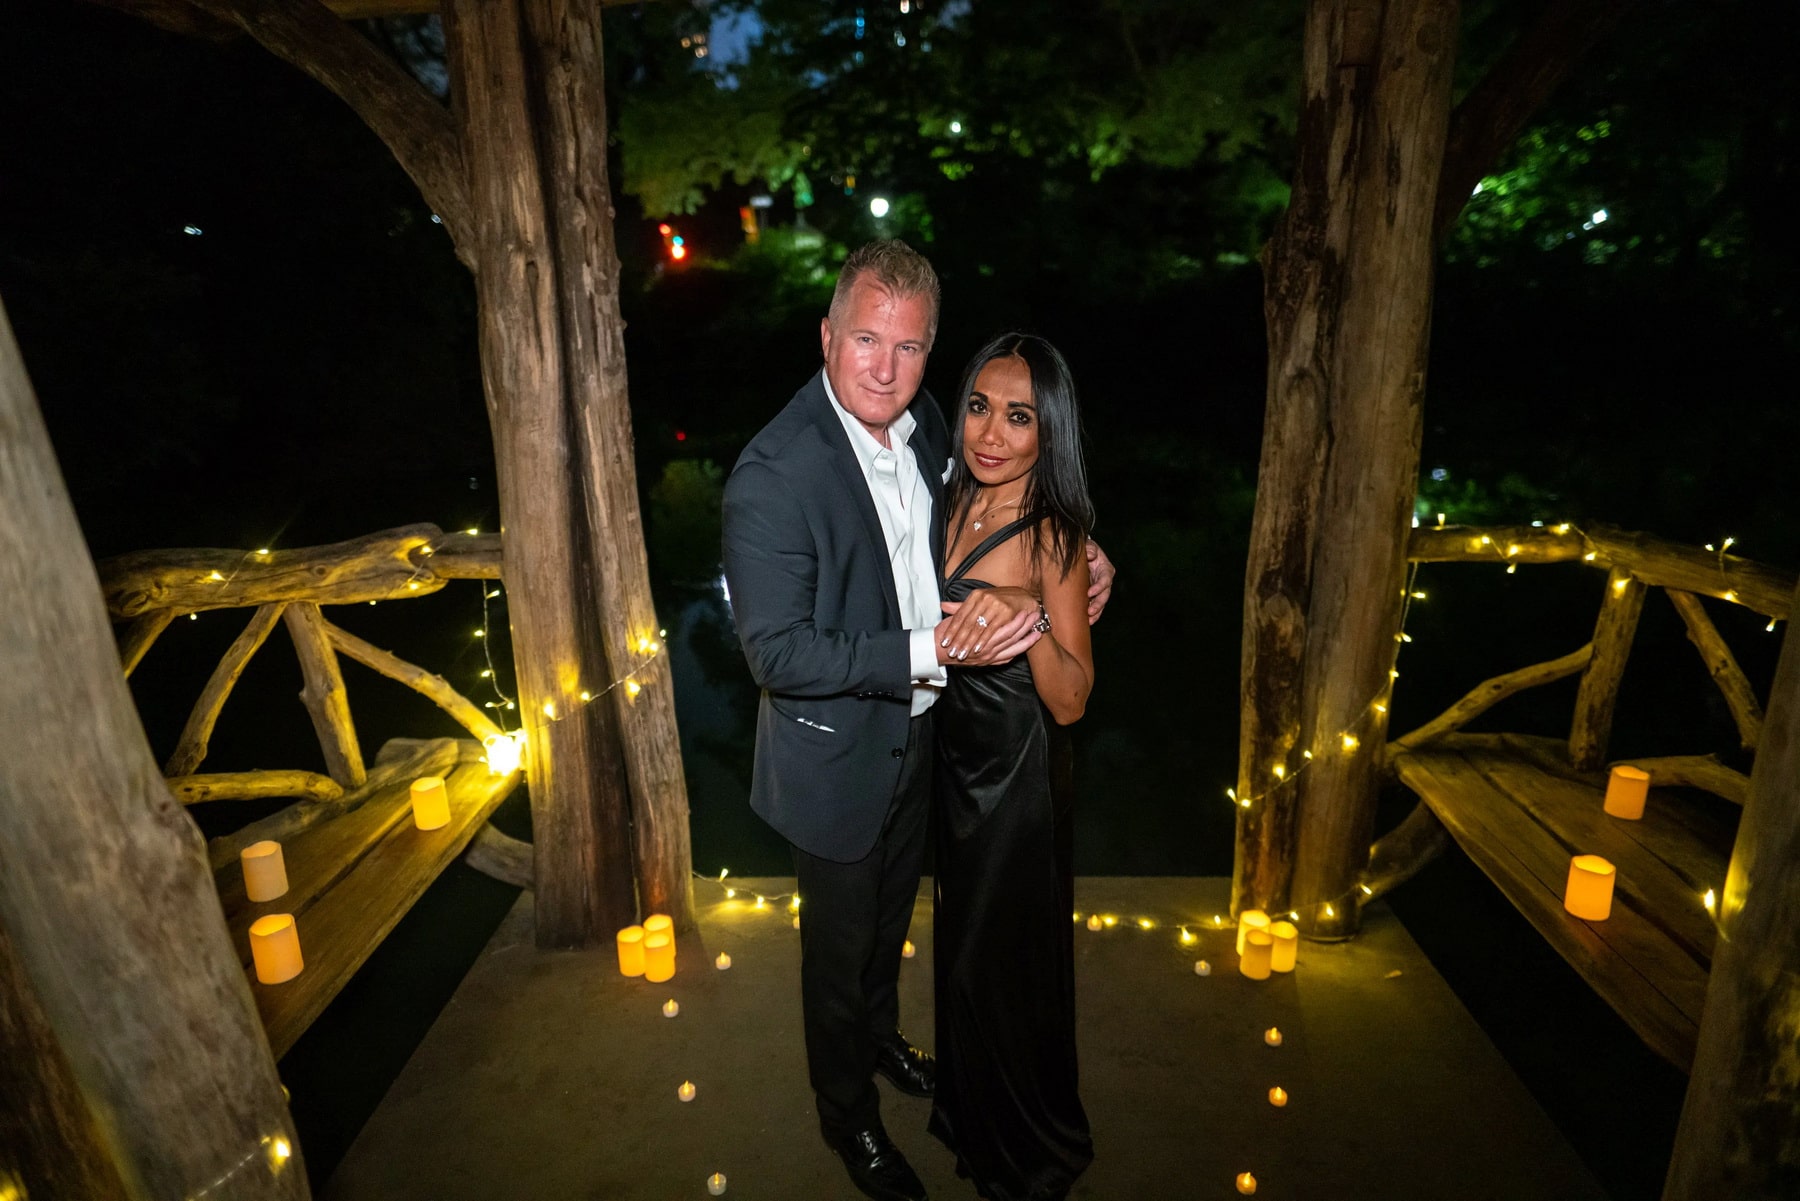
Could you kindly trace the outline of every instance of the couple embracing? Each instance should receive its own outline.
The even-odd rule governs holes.
[[[809,1072],[823,1134],[863,1194],[886,1201],[923,1201],[925,1188],[883,1129],[874,1075],[934,1102],[929,1126],[988,1201],[1062,1199],[1093,1154],[1077,1089],[1072,960],[1071,762],[1059,728],[1081,716],[1094,678],[1088,627],[1105,603],[1114,570],[1087,537],[1091,522],[1074,388],[1061,356],[1041,338],[1007,333],[982,348],[966,371],[948,423],[920,382],[937,327],[939,285],[929,262],[899,241],[876,241],[848,257],[821,330],[825,366],[747,446],[726,485],[723,554],[737,628],[752,674],[761,688],[751,806],[790,842],[802,897],[802,999]],[[935,904],[936,1061],[899,1032],[897,978],[934,804],[938,837]]]

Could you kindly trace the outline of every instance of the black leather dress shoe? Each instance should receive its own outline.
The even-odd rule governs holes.
[[[908,1043],[901,1034],[896,1033],[893,1041],[878,1047],[875,1066],[878,1073],[886,1078],[902,1092],[915,1097],[930,1097],[935,1093],[936,1065],[932,1056]]]
[[[826,1135],[827,1143],[843,1160],[852,1182],[865,1195],[878,1201],[929,1201],[924,1186],[899,1150],[889,1139],[884,1129],[877,1127],[845,1135]]]

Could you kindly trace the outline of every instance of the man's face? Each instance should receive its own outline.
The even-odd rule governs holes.
[[[929,298],[922,296],[901,297],[866,275],[853,285],[840,323],[827,316],[820,325],[827,377],[838,402],[886,445],[886,427],[906,409],[918,391],[928,355],[931,314]]]

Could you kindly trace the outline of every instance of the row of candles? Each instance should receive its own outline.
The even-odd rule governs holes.
[[[1610,917],[1616,877],[1615,865],[1600,855],[1579,854],[1572,857],[1564,898],[1564,908],[1575,916],[1591,922],[1604,921]],[[1612,817],[1623,820],[1641,820],[1645,810],[1650,779],[1649,772],[1629,765],[1618,765],[1611,770],[1602,810]]]
[[[298,976],[304,967],[296,919],[290,912],[260,916],[248,928],[256,980],[265,985],[284,983]],[[275,900],[287,893],[289,886],[282,845],[274,840],[262,840],[242,850],[240,857],[247,900],[258,903]],[[414,781],[410,788],[412,813],[415,826],[424,832],[447,826],[451,816],[447,789],[443,777],[429,776]]]

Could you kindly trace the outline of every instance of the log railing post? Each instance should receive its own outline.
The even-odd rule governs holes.
[[[205,758],[211,734],[223,706],[254,653],[267,638],[286,607],[279,602],[258,606],[246,627],[233,642],[210,677],[179,737],[176,750],[164,767],[165,776],[175,777],[192,775]]]
[[[1644,601],[1646,586],[1623,568],[1615,567],[1609,574],[1592,643],[1593,654],[1581,678],[1569,738],[1571,762],[1581,771],[1596,770],[1605,763],[1619,688]]]
[[[1800,941],[1794,937],[1800,910],[1800,740],[1800,642],[1790,637],[1782,649],[1751,786],[1717,908],[1719,930],[1690,1081],[1663,1196],[1665,1201],[1776,1201],[1794,1196],[1794,1137],[1800,1129],[1800,1071],[1796,1071],[1796,1028],[1800,1026]]]
[[[301,664],[305,684],[301,696],[320,740],[329,775],[347,790],[361,786],[367,777],[337,657],[326,631],[326,624],[317,603],[305,602],[290,605],[283,614]]]
[[[8,731],[8,752],[0,757],[0,916],[5,940],[0,966],[15,977],[0,989],[0,1028],[28,1031],[23,1059],[7,1050],[0,1111],[37,1110],[34,1121],[73,1130],[98,1129],[113,1172],[21,1180],[22,1196],[111,1197],[114,1174],[132,1198],[284,1199],[310,1196],[290,1117],[241,964],[231,947],[199,832],[166,789],[132,704],[94,570],[4,315],[0,309],[0,569],[0,594],[8,599],[8,621],[0,630],[0,678],[21,684],[0,691],[0,728]]]
[[[1726,701],[1738,729],[1741,748],[1750,750],[1757,746],[1764,716],[1753,689],[1730,649],[1694,594],[1671,587],[1665,591],[1686,625],[1689,639],[1695,646]]]

